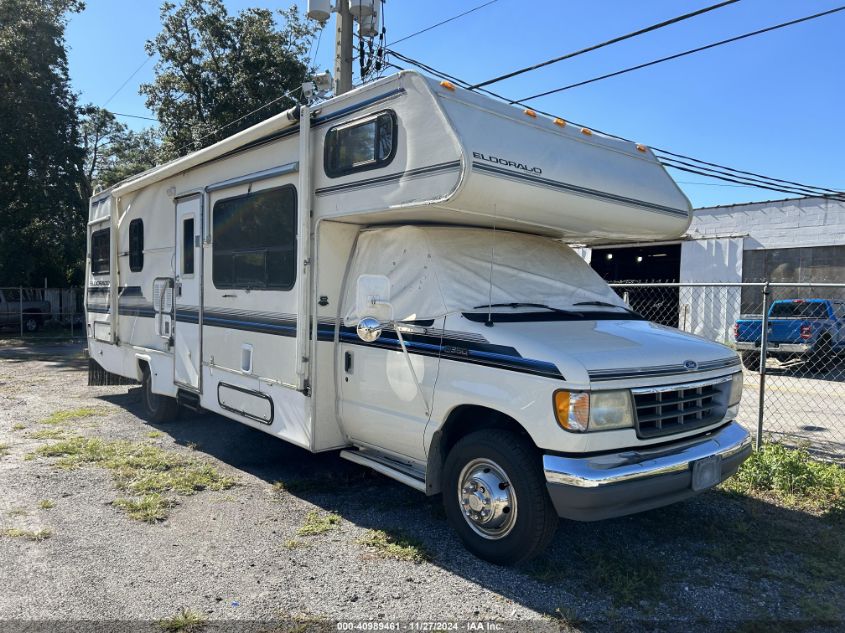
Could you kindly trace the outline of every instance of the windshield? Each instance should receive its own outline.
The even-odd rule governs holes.
[[[772,318],[822,319],[828,318],[828,311],[825,303],[817,301],[810,302],[802,300],[795,300],[786,302],[778,302],[773,304],[770,316]]]

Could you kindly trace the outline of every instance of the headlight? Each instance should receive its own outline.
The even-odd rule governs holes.
[[[738,405],[740,403],[743,390],[743,372],[738,372],[733,374],[731,383],[728,406]]]
[[[556,418],[560,426],[566,430],[578,432],[607,430],[633,427],[633,412],[630,392],[626,390],[614,391],[584,392],[571,392],[563,390],[557,390],[554,395],[554,405]]]

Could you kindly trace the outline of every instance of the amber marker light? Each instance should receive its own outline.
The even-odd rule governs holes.
[[[524,109],[524,114],[535,119],[537,116],[536,112],[530,109]]]
[[[565,127],[566,125],[566,121],[560,118],[555,118],[553,121],[554,124],[560,127]]]
[[[592,130],[591,130],[587,128],[582,128],[581,131],[581,133],[589,136],[593,134]]]
[[[636,144],[636,149],[640,152],[644,153],[648,150],[647,149],[644,145],[640,144]]]
[[[440,85],[448,90],[453,91],[455,90],[455,87],[453,83],[449,81],[445,80],[444,80],[440,82]]]
[[[556,420],[561,428],[570,431],[582,432],[587,430],[589,422],[590,406],[590,397],[588,393],[584,392],[571,392],[564,390],[559,390],[555,392],[553,397]]]

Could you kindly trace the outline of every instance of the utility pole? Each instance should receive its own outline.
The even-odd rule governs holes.
[[[347,0],[341,0],[337,3],[336,22],[335,65],[335,87],[334,91],[335,95],[340,95],[350,91],[352,87],[353,27],[354,22]]]

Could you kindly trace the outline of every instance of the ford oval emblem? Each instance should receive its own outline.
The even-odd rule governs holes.
[[[685,360],[684,365],[685,369],[690,370],[694,370],[698,368],[698,364],[695,361],[691,360]]]

